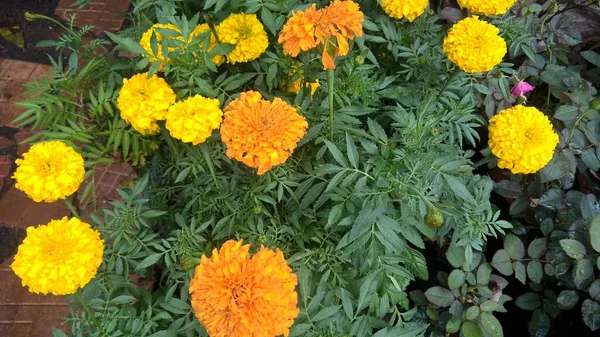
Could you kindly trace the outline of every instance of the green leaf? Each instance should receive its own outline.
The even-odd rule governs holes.
[[[578,241],[573,239],[563,239],[559,241],[562,248],[567,254],[570,257],[578,260],[583,259],[586,254],[586,250],[584,245]]]
[[[540,296],[536,293],[532,292],[528,292],[526,293],[521,295],[516,299],[515,304],[518,307],[524,310],[528,310],[532,311],[540,307],[541,305],[541,301]]]
[[[490,300],[486,300],[480,305],[480,309],[485,312],[492,312],[497,309],[500,305],[500,304],[494,301]]]
[[[478,309],[480,308],[474,305],[468,308],[465,313],[465,318],[472,321],[476,319],[479,315],[480,310]]]
[[[332,155],[335,160],[340,166],[344,167],[348,167],[348,165],[343,154],[342,153],[336,146],[336,145],[332,143],[328,140],[324,140],[325,143],[329,151]]]
[[[353,167],[357,169],[358,169],[359,161],[359,155],[356,147],[353,140],[347,132],[346,134],[347,154],[350,162]]]
[[[519,260],[523,258],[525,254],[525,248],[522,242],[518,237],[511,233],[509,233],[504,240],[504,247],[509,253],[510,258],[514,260]]]
[[[138,54],[143,55],[147,53],[143,47],[137,42],[130,38],[124,37],[108,32],[105,33],[111,38],[111,39],[124,48],[123,50],[132,52]]]
[[[541,258],[546,251],[547,247],[547,239],[545,238],[540,238],[533,240],[530,244],[527,251],[529,256],[532,258],[537,259]]]
[[[597,67],[600,67],[600,54],[590,50],[586,50],[588,51],[583,51],[580,53],[583,58],[587,60],[589,62]]]
[[[481,316],[481,323],[483,327],[483,328],[488,335],[492,337],[503,337],[503,330],[502,326],[495,316],[489,313],[482,313]]]
[[[540,309],[535,310],[531,320],[528,324],[528,329],[530,336],[541,337],[546,336],[550,328],[550,320],[549,315]]]
[[[452,271],[448,277],[448,285],[450,289],[457,289],[461,287],[465,282],[465,275],[463,271],[461,270],[456,269]]]
[[[449,333],[455,333],[459,331],[462,322],[460,316],[454,314],[446,324],[446,332]]]
[[[594,268],[593,264],[590,259],[582,259],[577,262],[575,272],[576,278],[580,280],[584,280],[588,278],[593,275]]]
[[[153,265],[163,256],[163,253],[155,253],[148,256],[143,260],[140,262],[136,268],[137,271],[144,269]]]
[[[437,306],[442,307],[450,306],[455,298],[451,291],[447,289],[442,287],[437,286],[428,289],[425,293],[425,295],[430,302]]]
[[[472,195],[461,180],[451,175],[443,174],[443,176],[448,184],[450,188],[457,197],[463,200],[472,204],[477,203]]]
[[[480,327],[474,323],[472,322],[464,322],[461,327],[461,331],[464,337],[484,337],[483,333]]]
[[[52,328],[53,337],[67,337],[67,335],[63,332],[62,331],[55,328]]]
[[[590,228],[590,237],[591,245],[592,247],[595,251],[600,253],[600,215],[594,218],[591,223]]]
[[[597,301],[600,301],[600,279],[596,279],[590,286],[589,290],[588,291],[590,296]]]
[[[505,180],[494,183],[494,191],[500,195],[506,198],[510,198],[515,199],[520,197],[523,195],[522,186],[516,181]]]
[[[465,262],[465,251],[464,247],[453,245],[447,250],[446,255],[446,257],[449,263],[455,268],[460,268]]]
[[[342,305],[347,317],[352,320],[354,313],[354,311],[351,299],[350,298],[350,294],[347,290],[342,288],[341,291],[341,295]]]
[[[556,300],[559,308],[562,310],[569,310],[573,308],[578,302],[579,300],[579,296],[576,291],[572,290],[563,290],[558,296]]]
[[[339,311],[341,307],[340,305],[333,305],[335,306],[330,306],[325,308],[320,311],[314,316],[312,317],[312,321],[317,322],[323,320],[332,316],[338,312],[340,312]]]
[[[481,264],[477,272],[477,284],[484,285],[488,284],[492,270],[492,266],[490,263],[486,262],[486,263]]]
[[[492,259],[492,266],[496,269],[502,274],[508,276],[512,275],[513,272],[512,263],[509,252],[503,249],[499,249],[494,255]]]
[[[593,331],[594,331],[600,328],[600,304],[590,299],[585,299],[582,304],[582,313],[583,319],[586,325]]]
[[[524,264],[523,263],[519,261],[515,261],[514,263],[513,261],[513,266],[515,274],[515,276],[521,283],[525,284],[527,280],[526,268]]]
[[[538,261],[530,261],[527,265],[527,274],[530,280],[536,283],[540,283],[544,274],[543,267],[542,263]]]

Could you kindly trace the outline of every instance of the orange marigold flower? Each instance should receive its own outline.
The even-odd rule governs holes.
[[[221,126],[221,137],[227,148],[226,154],[229,158],[233,158],[247,165],[258,169],[258,175],[262,175],[274,166],[284,163],[296,147],[299,140],[305,135],[308,124],[305,118],[297,113],[295,109],[279,98],[275,98],[272,102],[263,99],[259,92],[249,91],[241,93],[240,98],[233,101],[224,109],[224,120]]]
[[[317,46],[319,42],[317,40],[315,36],[315,28],[319,25],[320,15],[316,9],[316,5],[312,3],[312,6],[302,11],[295,12],[282,28],[277,42],[283,45],[284,53],[295,57],[299,54],[300,50],[307,51]]]
[[[191,303],[196,316],[211,337],[273,337],[281,335],[287,336],[295,318],[298,314],[296,286],[298,278],[287,264],[282,252],[278,249],[274,251],[263,247],[251,258],[249,253],[250,245],[242,245],[242,241],[229,240],[223,244],[220,250],[214,249],[210,258],[203,255],[190,283]]]
[[[323,63],[325,69],[335,68],[334,60],[338,56],[345,56],[349,50],[348,40],[363,36],[362,25],[364,21],[364,15],[360,10],[359,5],[352,1],[342,1],[336,0],[323,9],[317,10],[314,4],[303,11],[294,13],[284,26],[277,41],[284,47],[284,53],[296,57],[300,51],[307,51],[323,44]]]

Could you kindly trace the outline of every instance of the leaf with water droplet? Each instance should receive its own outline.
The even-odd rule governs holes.
[[[583,259],[586,253],[586,250],[584,245],[578,241],[573,239],[564,239],[559,241],[562,248],[567,254],[570,257],[578,260]]]
[[[488,313],[482,313],[481,316],[481,323],[485,331],[489,335],[493,337],[503,337],[503,330],[502,326],[498,320],[498,319],[493,316],[492,314]]]

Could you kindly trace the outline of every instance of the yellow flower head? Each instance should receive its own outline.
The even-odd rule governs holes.
[[[552,125],[546,115],[534,107],[526,107],[522,105],[518,105],[511,108],[503,110],[489,120],[489,145],[493,154],[498,158],[498,167],[509,169],[513,174],[524,173],[534,173],[541,169],[552,159],[555,148],[559,141],[559,137],[554,131]]]
[[[104,249],[104,244],[99,232],[92,229],[90,225],[76,218],[69,218],[65,217],[59,220],[52,220],[48,224],[35,227],[28,227],[26,237],[18,249],[11,267],[17,276],[21,278],[23,286],[28,286],[30,292],[43,294],[66,295],[74,293],[80,288],[84,287],[90,280],[94,278],[101,263]]]
[[[166,127],[172,136],[185,142],[190,142],[194,145],[204,142],[211,134],[213,129],[218,128],[221,122],[223,112],[220,108],[220,104],[218,99],[211,99],[196,95],[185,100],[176,103],[169,108],[166,120]]]
[[[443,43],[443,51],[452,62],[458,66],[465,72],[469,73],[486,72],[492,69],[501,62],[507,51],[506,42],[500,37],[498,28],[489,23],[479,20],[477,16],[473,16],[464,19],[453,25]]]
[[[279,98],[275,98],[273,102],[263,100],[260,93],[254,91],[242,92],[240,97],[229,104],[224,111],[225,117],[221,129],[221,137],[227,148],[226,154],[230,158],[236,159],[251,167],[258,168],[258,175],[262,175],[274,166],[284,163],[296,147],[300,139],[305,135],[308,124],[303,116],[297,113],[295,109]]]
[[[304,82],[304,78],[302,69],[299,69],[295,64],[292,67],[293,72],[290,74],[289,79],[290,81],[294,77],[295,73],[299,75],[295,81],[288,84],[288,91],[291,92],[298,93],[302,87],[303,84],[305,88],[308,87],[310,88],[311,95],[314,95],[315,91],[319,88],[320,84],[318,78],[313,82]],[[281,83],[281,87],[284,88],[288,81],[284,81]],[[299,65],[302,66],[302,64]]]
[[[140,133],[146,135],[154,134],[159,131],[158,120],[165,120],[168,108],[175,102],[176,96],[165,80],[154,75],[148,79],[148,72],[135,75],[128,79],[125,79],[117,100],[117,104],[122,118],[133,126]]]
[[[265,52],[268,46],[268,37],[263,25],[258,19],[255,14],[231,14],[216,27],[217,33],[221,43],[228,43],[236,46],[227,56],[227,62],[234,64],[238,62],[247,62],[256,59]]]
[[[298,314],[296,287],[298,279],[286,262],[282,252],[278,248],[274,251],[263,247],[251,258],[249,252],[250,245],[242,245],[242,241],[229,240],[223,244],[220,250],[214,249],[210,259],[203,255],[200,263],[196,268],[190,285],[191,301],[196,316],[211,337],[255,337],[259,336],[266,337],[287,336],[295,318]]]
[[[429,3],[429,0],[380,0],[380,4],[386,14],[387,14],[391,17],[399,19],[406,18],[412,23],[416,18],[424,13]]]
[[[200,24],[195,27],[194,31],[190,34],[190,40],[194,37],[199,35],[209,30],[211,28],[206,24]],[[224,62],[225,58],[223,55],[217,55],[212,58],[211,61],[217,66],[221,65]],[[208,50],[209,51],[213,49],[216,45],[217,41],[214,35],[212,34],[211,33],[210,42],[210,46]]]
[[[163,63],[169,61],[169,59],[164,59],[161,43],[163,37],[161,33],[156,28],[160,28],[172,30],[176,32],[180,32],[174,25],[170,24],[163,24],[157,23],[152,26],[144,33],[143,33],[139,43],[146,51],[150,56],[151,62],[159,60]],[[151,44],[151,39],[154,32],[157,43],[157,53],[154,55]],[[168,50],[169,53],[176,49],[173,47],[169,47]],[[169,39],[176,39],[176,37],[169,37]],[[181,41],[182,39],[180,36],[179,38]]]
[[[459,6],[468,10],[475,14],[490,15],[499,15],[503,14],[515,4],[516,0],[458,0]]]
[[[72,148],[63,142],[59,141],[49,141],[33,145],[23,156],[23,159],[16,159],[17,168],[13,176],[16,181],[15,187],[20,190],[26,193],[28,197],[37,202],[53,202],[57,200],[63,199],[75,193],[84,179],[85,170],[83,157]]]

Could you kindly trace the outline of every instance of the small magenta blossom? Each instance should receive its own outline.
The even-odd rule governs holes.
[[[523,81],[519,81],[518,83],[514,85],[510,92],[512,96],[517,97],[523,96],[524,94],[534,90],[536,88],[528,83],[529,82]]]

